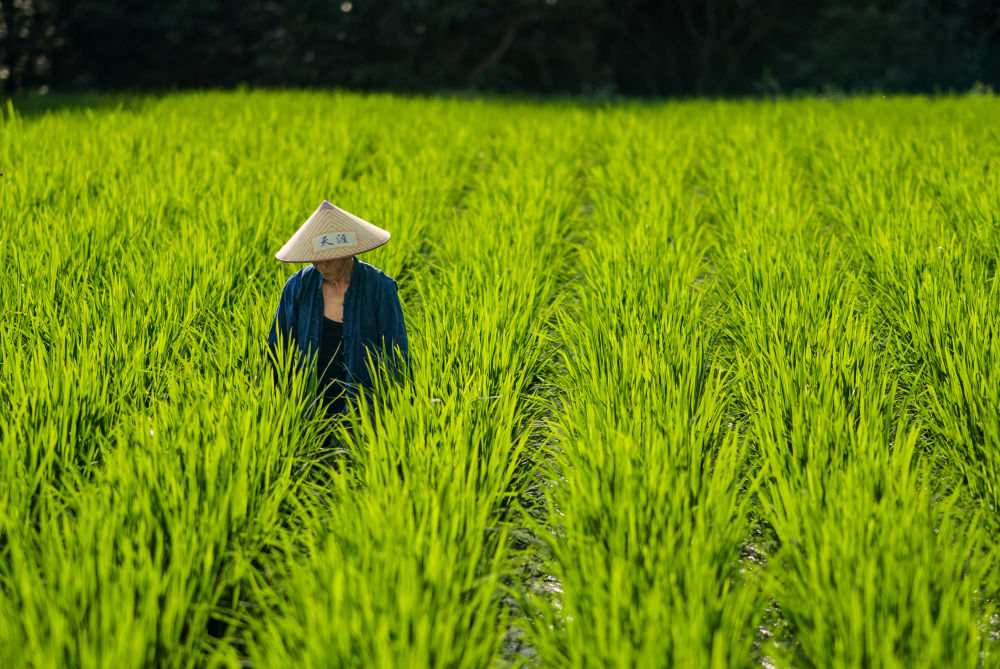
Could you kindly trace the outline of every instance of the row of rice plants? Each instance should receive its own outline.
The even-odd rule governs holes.
[[[549,568],[561,587],[556,597],[527,596],[524,603],[531,619],[526,632],[545,666],[682,666],[741,665],[749,662],[760,596],[740,567],[742,545],[750,530],[749,517],[753,480],[746,454],[724,422],[726,375],[712,367],[711,357],[717,332],[709,318],[714,308],[704,257],[707,245],[683,175],[692,159],[692,141],[682,139],[691,129],[663,118],[640,121],[623,112],[599,120],[606,152],[588,169],[586,195],[594,203],[588,233],[580,248],[574,304],[560,319],[558,333],[563,345],[563,405],[552,423]]]
[[[707,186],[719,195],[713,207],[721,240],[719,247],[740,250],[717,258],[726,332],[724,349],[735,372],[737,400],[749,440],[760,453],[759,514],[773,543],[767,550],[766,591],[787,630],[773,630],[784,644],[771,647],[783,662],[819,666],[976,666],[988,639],[981,629],[993,608],[982,595],[995,587],[996,554],[976,512],[967,508],[969,489],[942,490],[932,475],[933,463],[917,449],[923,422],[913,414],[915,384],[911,369],[900,364],[905,353],[887,339],[877,296],[866,295],[857,272],[866,262],[856,251],[876,245],[865,238],[851,239],[844,226],[824,212],[827,200],[813,195],[824,192],[831,181],[810,182],[782,141],[760,142],[758,128],[735,128],[727,142],[717,143],[719,164],[727,164],[725,179]],[[845,158],[837,150],[850,151],[849,133],[841,133],[842,117],[806,125],[796,136],[822,135],[832,152],[810,156],[819,165]],[[892,139],[905,142],[915,130],[904,108],[893,121]],[[934,217],[910,219],[911,227],[933,230]],[[882,180],[877,187],[889,190],[895,186]],[[863,191],[865,179],[851,179]]]
[[[424,658],[491,658],[504,629],[496,626],[498,561],[505,555],[491,512],[508,492],[517,444],[517,397],[542,350],[524,357],[524,369],[512,374],[501,361],[532,348],[534,320],[552,292],[514,279],[513,249],[492,259],[492,273],[484,273],[496,200],[478,215],[484,230],[447,236],[457,201],[482,170],[480,155],[467,141],[480,122],[483,137],[499,113],[479,115],[475,105],[317,94],[215,94],[142,101],[131,108],[27,118],[7,115],[0,135],[6,182],[0,198],[3,320],[0,337],[0,440],[3,448],[0,525],[0,657],[4,666],[117,666],[234,664],[249,655],[275,657],[267,635],[282,626],[263,617],[277,601],[309,597],[283,578],[307,545],[334,545],[326,526],[345,530],[370,520],[412,555],[402,563],[371,542],[354,543],[360,565],[375,561],[359,591],[380,597],[377,623],[396,644],[364,627],[365,651],[350,654],[359,662],[419,651],[403,630],[428,624],[423,600],[408,618],[381,617],[394,595],[380,580],[384,568],[401,578],[439,558],[444,570],[433,577],[440,614]],[[377,221],[393,221],[394,242],[370,259],[401,279],[405,302],[419,303],[417,269],[440,296],[435,352],[464,347],[465,370],[452,357],[423,355],[420,317],[411,318],[419,369],[441,363],[425,381],[413,419],[436,424],[436,443],[476,445],[476,454],[457,449],[454,462],[442,461],[439,485],[397,480],[363,495],[405,444],[366,437],[386,458],[358,458],[359,491],[329,507],[345,477],[329,479],[325,500],[313,502],[324,425],[312,420],[301,388],[272,389],[262,341],[288,268],[270,259],[303,211],[324,195]],[[400,524],[439,518],[448,525],[434,545],[452,552],[426,553],[417,526],[392,526],[383,503],[393,497],[406,509],[410,490],[423,499],[419,515],[401,510]],[[478,487],[458,506],[436,499],[453,491],[445,475],[496,451]],[[426,259],[443,249],[451,254],[482,244],[472,279],[457,264],[435,285]],[[482,300],[516,300],[519,316],[502,326],[483,315]],[[525,245],[543,240],[516,210],[500,213]],[[559,221],[558,198],[547,203],[542,188],[534,211]],[[497,329],[495,342],[484,358],[481,334]],[[469,395],[502,394],[503,401],[468,403]],[[465,635],[469,618],[480,619],[481,635]],[[466,116],[468,130],[454,133],[451,123]],[[482,316],[480,329],[455,327]],[[474,582],[451,578],[451,573],[474,573]],[[466,605],[471,589],[483,606]],[[429,402],[428,379],[440,403]],[[361,609],[341,610],[345,621]]]
[[[1000,498],[996,483],[1000,474],[1000,378],[998,374],[1000,306],[1000,284],[996,272],[1000,246],[1000,176],[997,169],[1000,138],[987,120],[989,110],[971,106],[947,108],[947,116],[913,138],[881,128],[845,145],[843,162],[822,164],[830,217],[846,230],[862,270],[864,296],[882,324],[881,335],[895,350],[895,365],[919,399],[913,404],[921,423],[921,445],[946,485],[969,491],[967,502],[981,506],[994,534],[999,530],[996,511]],[[884,147],[877,159],[869,147],[876,141]],[[882,171],[900,175],[892,181],[877,178]],[[852,164],[853,179],[843,172],[842,164]]]
[[[670,116],[639,111],[611,116],[608,161],[589,173],[595,207],[590,238],[582,258],[578,306],[559,331],[566,345],[565,404],[554,426],[551,567],[563,586],[554,601],[526,600],[537,615],[528,632],[548,665],[739,666],[761,662],[783,666],[977,666],[991,659],[997,608],[994,475],[997,384],[992,383],[997,307],[996,258],[996,142],[984,120],[992,103],[912,100],[872,109],[876,101],[851,101],[844,110],[809,101],[792,105],[692,105]],[[954,230],[943,247],[937,248],[942,228]],[[925,170],[923,160],[946,158]]]
[[[8,113],[0,129],[0,255],[0,449],[0,664],[6,666],[487,665],[501,659],[546,665],[737,666],[975,666],[992,662],[996,621],[997,323],[997,173],[994,99],[635,105],[588,111],[565,106],[304,93],[237,93],[130,100],[128,106],[24,118]],[[321,445],[330,427],[317,420],[301,386],[272,388],[262,340],[288,269],[270,259],[317,193],[393,230],[393,242],[366,258],[400,279],[415,367],[407,384],[380,389],[379,402],[336,430],[338,469]],[[524,531],[545,541],[549,586],[520,581]],[[540,480],[549,508],[542,522],[521,512],[545,438]],[[504,650],[514,623],[536,654],[531,661]],[[508,613],[504,592],[521,594],[520,622]]]
[[[578,152],[572,123],[556,130],[553,113],[511,109],[465,147],[474,156],[474,170],[457,194],[454,210],[434,221],[424,266],[415,268],[405,292],[414,354],[413,376],[406,384],[382,388],[380,405],[363,411],[337,431],[339,444],[348,454],[349,467],[325,473],[324,496],[302,501],[303,530],[289,537],[302,545],[289,547],[258,586],[273,593],[276,578],[281,592],[260,597],[270,603],[255,629],[251,658],[261,666],[488,666],[502,656],[509,618],[502,596],[515,568],[510,528],[530,474],[532,454],[532,387],[551,354],[545,325],[560,302],[558,278],[567,248],[561,242],[577,214],[573,183]]]

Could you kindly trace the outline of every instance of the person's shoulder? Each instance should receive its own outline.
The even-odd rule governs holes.
[[[387,274],[382,270],[368,263],[356,258],[356,263],[355,271],[359,270],[366,276],[366,281],[370,281],[376,288],[385,289],[390,287],[396,288],[397,283],[395,279]]]
[[[286,281],[283,292],[294,295],[301,292],[302,286],[307,284],[315,278],[316,269],[312,265],[308,265],[293,273]]]

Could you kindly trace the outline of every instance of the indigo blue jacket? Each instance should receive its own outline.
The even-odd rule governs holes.
[[[389,367],[400,360],[409,365],[407,336],[396,281],[375,267],[355,258],[353,270],[343,304],[343,348],[348,386],[352,395],[356,394],[358,384],[369,389],[373,383],[367,366],[369,354],[376,364],[384,352],[393,357],[386,362]],[[299,352],[298,369],[305,370],[306,361],[318,354],[321,341],[323,316],[322,274],[309,264],[291,276],[285,284],[267,340],[272,352],[277,348],[279,340],[295,344]],[[394,357],[397,348],[402,358]]]

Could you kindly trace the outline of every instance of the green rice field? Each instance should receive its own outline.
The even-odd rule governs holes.
[[[5,105],[0,136],[0,667],[366,667],[865,667],[1000,667],[1000,99],[992,95],[594,104],[308,92],[238,91],[142,97],[63,97],[49,111],[30,99]],[[361,257],[398,279],[414,370],[402,383],[384,386],[342,426],[325,423],[301,376],[274,382],[264,340],[286,278],[301,266],[276,262],[273,255],[324,198],[392,232],[390,244]]]

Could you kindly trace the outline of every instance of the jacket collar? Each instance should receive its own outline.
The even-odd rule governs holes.
[[[354,294],[357,283],[363,284],[373,267],[355,256],[350,283],[345,294],[345,301]],[[302,276],[303,280],[310,289],[319,292],[323,281],[323,275],[310,263],[302,271]]]

